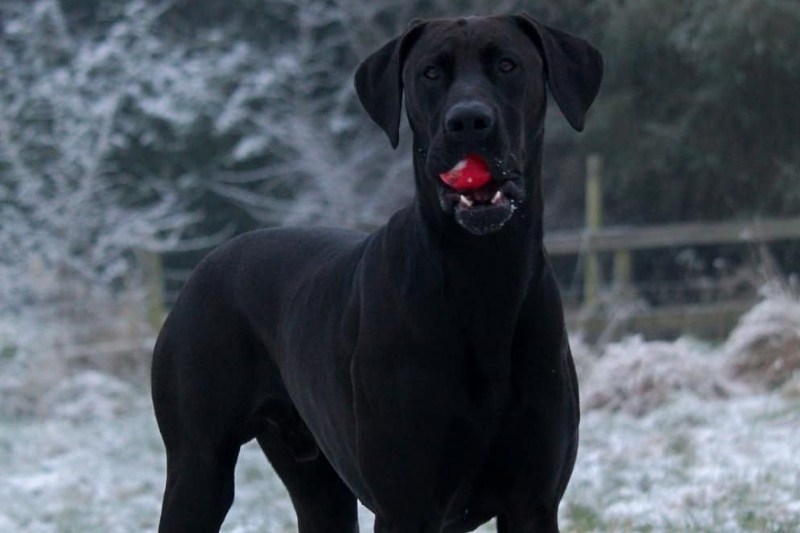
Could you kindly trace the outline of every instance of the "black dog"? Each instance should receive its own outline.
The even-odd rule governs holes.
[[[496,516],[499,532],[557,532],[557,508],[572,471],[577,447],[579,410],[576,377],[565,331],[559,293],[542,242],[542,198],[540,172],[547,85],[573,128],[582,129],[585,113],[597,93],[602,73],[601,55],[586,42],[523,16],[420,21],[368,58],[356,73],[356,90],[367,112],[397,146],[402,91],[414,137],[415,201],[371,235],[332,229],[273,229],[246,234],[221,247],[198,266],[167,320],[156,345],[153,366],[153,400],[167,451],[168,471],[160,527],[161,532],[217,532],[233,500],[234,467],[241,444],[256,438],[290,493],[302,533],[356,532],[356,497],[376,514],[375,532],[467,532]],[[438,176],[472,153],[487,161],[492,180],[477,190],[458,192],[445,185]]]

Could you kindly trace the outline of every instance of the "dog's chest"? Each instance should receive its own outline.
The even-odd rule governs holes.
[[[487,294],[478,289],[456,295],[426,294],[382,295],[366,305],[362,311],[354,365],[371,378],[365,385],[373,389],[379,397],[384,391],[399,399],[412,409],[419,405],[436,412],[452,414],[458,413],[470,417],[493,411],[509,399],[513,353],[519,307],[514,298],[504,294]]]

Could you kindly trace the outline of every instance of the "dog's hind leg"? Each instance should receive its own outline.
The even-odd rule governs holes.
[[[167,453],[167,476],[159,528],[159,533],[180,533],[184,532],[211,533],[218,532],[234,498],[234,471],[240,448],[241,440],[233,437],[234,432],[216,417],[208,419],[198,414],[206,404],[202,402],[188,402],[171,395],[169,391],[163,388],[156,394],[156,412]],[[163,371],[158,377],[165,378]]]
[[[239,445],[214,450],[204,449],[191,450],[180,453],[168,453],[167,466],[167,481],[159,529],[159,533],[198,532],[218,532],[225,517],[233,501],[234,491],[234,469],[239,451]]]
[[[248,346],[244,345],[245,334],[220,335],[215,328],[194,325],[187,320],[188,313],[174,313],[163,330],[154,350],[152,388],[155,413],[167,454],[167,477],[159,529],[159,533],[211,533],[219,530],[234,498],[234,471],[241,444],[253,437],[246,432],[248,401],[254,389],[252,365],[246,355]]]
[[[172,387],[175,382],[169,368],[165,364],[155,376],[159,380],[168,380],[170,388],[164,387],[165,381],[160,381],[161,388],[154,390],[157,419],[164,441],[167,453],[167,476],[159,528],[159,533],[177,533],[184,532],[213,533],[218,531],[233,501],[234,493],[234,470],[241,442],[230,438],[231,431],[225,431],[223,424],[197,416],[198,409],[192,403],[174,395]],[[194,416],[188,416],[188,412],[194,412]]]
[[[358,533],[358,527],[356,498],[332,467],[324,455],[306,442],[303,436],[304,427],[300,426],[281,431],[270,431],[261,433],[257,439],[265,454],[288,491],[297,514],[299,533]]]

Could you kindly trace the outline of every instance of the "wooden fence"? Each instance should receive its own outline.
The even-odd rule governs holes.
[[[603,286],[621,295],[632,290],[632,254],[637,251],[664,248],[682,248],[692,246],[742,244],[763,244],[784,240],[800,240],[800,218],[764,219],[741,221],[683,223],[643,226],[603,226],[602,179],[602,161],[598,155],[589,155],[587,165],[585,229],[551,232],[545,235],[545,246],[551,256],[573,255],[582,257],[583,292],[580,309],[569,312],[571,326],[586,330],[590,337],[596,337],[614,321],[613,317],[592,315],[585,310],[595,302]],[[749,301],[732,301],[698,305],[686,305],[638,310],[626,320],[626,329],[661,336],[690,332],[704,336],[719,337],[732,328],[738,318],[753,302]],[[600,256],[603,252],[613,254],[612,271],[609,281],[604,281],[600,266]]]
[[[617,296],[622,303],[635,294],[636,281],[632,279],[633,254],[638,251],[662,248],[682,248],[693,246],[735,244],[763,244],[781,240],[800,240],[800,218],[719,222],[681,223],[645,226],[603,226],[602,175],[602,159],[597,155],[590,155],[587,160],[585,227],[579,230],[548,232],[545,236],[545,246],[551,256],[577,256],[582,270],[582,293],[578,307],[568,309],[568,321],[573,328],[584,330],[590,339],[598,337],[615,325],[625,332],[635,331],[661,337],[689,333],[718,338],[726,334],[735,324],[741,314],[753,304],[753,300],[744,300],[687,305],[662,306],[653,308],[636,308],[621,319],[619,315],[593,312],[595,300],[603,289]],[[151,306],[151,321],[161,322],[164,306],[170,307],[177,296],[177,291],[189,274],[188,270],[163,270],[157,256],[145,253],[142,258],[147,274]],[[613,258],[609,280],[605,280],[601,269],[601,254],[612,254]]]

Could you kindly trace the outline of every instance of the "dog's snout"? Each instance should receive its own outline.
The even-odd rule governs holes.
[[[494,113],[488,105],[478,101],[456,103],[448,110],[445,116],[444,128],[447,135],[460,140],[481,140],[486,138],[494,132],[496,123]]]

